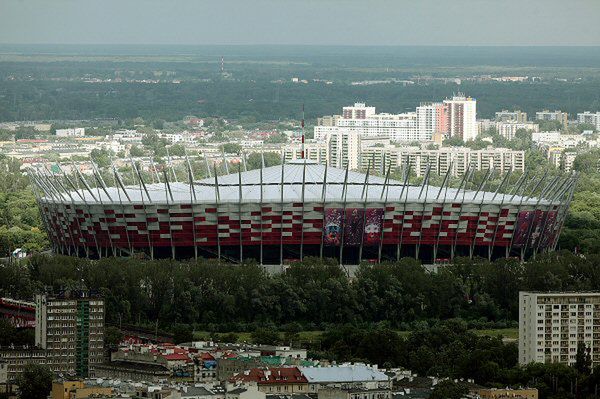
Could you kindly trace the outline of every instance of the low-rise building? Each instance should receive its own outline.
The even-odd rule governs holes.
[[[68,128],[64,129],[57,129],[56,132],[56,136],[59,137],[81,137],[85,136],[85,128]]]
[[[247,385],[257,384],[259,391],[266,393],[288,394],[299,393],[304,393],[308,392],[308,380],[297,367],[273,367],[269,368],[254,368],[237,374],[230,378],[230,383],[239,383]]]
[[[53,399],[83,399],[103,397],[112,396],[113,392],[113,389],[109,387],[104,387],[87,385],[82,381],[77,380],[73,381],[61,381],[53,382],[50,398]]]
[[[485,388],[481,389],[476,389],[471,392],[481,399],[538,399],[538,390],[535,388],[519,388],[515,389],[507,388],[503,388],[499,389],[495,388]]]

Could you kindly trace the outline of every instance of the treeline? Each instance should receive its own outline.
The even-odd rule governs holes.
[[[239,81],[215,80],[211,82],[194,82],[146,84],[142,83],[101,83],[38,81],[0,81],[0,121],[29,120],[70,120],[102,118],[132,119],[138,117],[150,120],[176,121],[188,115],[217,116],[229,119],[247,118],[257,121],[269,121],[301,118],[301,105],[306,103],[306,117],[310,122],[323,115],[339,114],[343,106],[351,104],[360,99],[384,112],[397,113],[415,109],[421,102],[441,100],[460,91],[478,99],[478,118],[492,118],[497,110],[519,108],[532,116],[542,108],[561,109],[573,115],[586,110],[597,111],[600,107],[597,95],[600,82],[593,79],[583,84],[552,82],[541,84],[464,82],[460,85],[437,83],[408,85],[392,84],[357,86],[341,83],[327,84],[323,83],[293,84],[287,76],[284,83],[271,83],[271,79],[259,80],[254,78]],[[282,78],[276,75],[273,79]]]
[[[36,256],[24,264],[0,267],[0,295],[21,299],[31,299],[36,291],[77,289],[83,286],[97,291],[105,297],[107,322],[157,325],[167,330],[177,323],[192,325],[196,331],[251,331],[259,327],[285,327],[291,323],[305,330],[318,330],[341,324],[370,325],[383,322],[395,329],[410,330],[422,322],[459,317],[469,321],[472,327],[513,327],[518,317],[518,291],[523,290],[592,290],[600,285],[600,274],[596,265],[600,262],[600,255],[581,257],[568,252],[541,256],[525,264],[510,260],[500,260],[490,263],[482,259],[460,259],[438,274],[429,274],[413,259],[403,259],[399,262],[362,267],[352,280],[332,260],[306,259],[303,264],[295,264],[284,274],[270,276],[257,264],[234,265],[218,264],[216,260],[202,260],[195,262],[150,261],[124,258],[107,258],[96,261],[62,256]]]

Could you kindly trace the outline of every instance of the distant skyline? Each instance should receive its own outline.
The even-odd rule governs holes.
[[[378,45],[543,46],[600,45],[600,25],[596,22],[600,12],[600,0],[378,0],[225,0],[212,1],[196,0],[0,0],[0,43],[11,44],[109,44],[272,45]]]

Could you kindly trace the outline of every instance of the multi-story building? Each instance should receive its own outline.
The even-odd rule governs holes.
[[[529,132],[539,132],[539,125],[535,123],[531,122],[516,122],[511,121],[507,122],[496,122],[496,128],[499,134],[504,137],[508,140],[512,140],[516,135],[517,131],[522,130]]]
[[[57,129],[56,132],[56,136],[59,137],[81,137],[85,136],[85,128],[69,128],[65,129]]]
[[[467,147],[443,147],[435,149],[430,149],[413,146],[407,147],[398,147],[391,144],[388,140],[381,143],[367,143],[375,140],[365,140],[353,135],[336,135],[334,140],[327,143],[306,143],[305,148],[306,158],[319,163],[340,168],[346,168],[365,171],[369,168],[373,172],[384,173],[386,168],[390,166],[394,168],[409,164],[412,172],[419,176],[424,175],[430,166],[432,173],[445,174],[451,165],[451,176],[462,176],[469,165],[476,170],[486,170],[491,168],[500,173],[519,171],[523,173],[525,166],[525,152],[503,148],[489,148],[478,150],[474,150]],[[301,145],[292,145],[282,149],[282,155],[288,163],[301,158]]]
[[[547,156],[550,163],[556,167],[556,168],[568,173],[572,171],[575,160],[578,154],[577,152],[571,149],[567,149],[564,147],[549,147],[547,150]]]
[[[585,111],[587,112],[577,114],[577,120],[579,124],[589,124],[594,126],[596,131],[600,131],[600,112],[592,113],[588,111]]]
[[[354,106],[349,106],[343,107],[342,114],[342,118],[347,119],[366,119],[375,115],[375,107],[367,107],[365,103],[355,103]]]
[[[41,349],[28,346],[16,347],[0,348],[0,362],[4,361],[6,365],[7,380],[10,382],[14,382],[23,371],[26,366],[32,364],[46,364],[46,351]]]
[[[36,346],[46,351],[46,363],[53,372],[74,375],[83,377],[94,376],[94,366],[103,362],[104,324],[104,303],[102,299],[91,296],[85,292],[73,292],[55,297],[36,295],[36,315],[35,342]]]
[[[563,127],[568,127],[568,114],[559,110],[554,111],[544,110],[536,112],[536,120],[549,121],[559,121]]]
[[[556,292],[552,293],[530,292],[519,292],[519,363],[523,365],[534,362],[545,363],[559,363],[571,365],[575,365],[578,348],[582,347],[589,352],[593,366],[600,364],[600,302],[600,292]]]
[[[476,99],[459,94],[458,96],[442,101],[447,108],[447,129],[448,137],[458,137],[465,141],[469,141],[475,139],[478,134],[478,130],[476,118]]]
[[[506,122],[527,123],[527,113],[519,110],[510,111],[506,110],[503,110],[495,113],[495,120],[499,122]]]

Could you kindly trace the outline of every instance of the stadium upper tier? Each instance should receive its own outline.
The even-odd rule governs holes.
[[[66,195],[76,203],[109,203],[123,201],[140,203],[144,202],[155,203],[214,203],[217,199],[220,203],[255,202],[286,202],[305,201],[348,202],[365,201],[390,202],[405,201],[412,202],[451,201],[456,200],[469,203],[480,203],[549,204],[550,200],[527,196],[519,196],[507,190],[503,193],[471,189],[461,189],[428,185],[406,185],[400,181],[372,175],[330,167],[309,162],[304,163],[298,161],[280,166],[275,166],[194,181],[193,185],[188,182],[149,183],[124,186],[124,190],[116,187],[107,187],[106,190],[94,189],[90,191],[85,189],[72,190]]]

